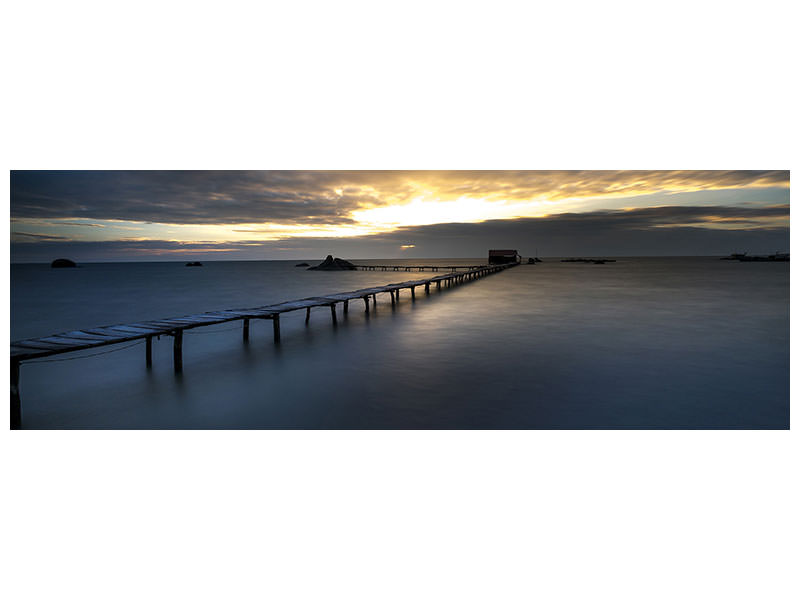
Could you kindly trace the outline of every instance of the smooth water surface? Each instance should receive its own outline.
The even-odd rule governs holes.
[[[787,428],[789,424],[789,263],[741,263],[710,258],[628,258],[604,265],[560,262],[555,258],[533,266],[525,265],[426,296],[420,287],[414,303],[406,290],[397,309],[379,295],[377,311],[365,316],[362,302],[351,302],[350,314],[333,328],[328,308],[314,309],[309,326],[304,326],[304,310],[282,316],[282,344],[273,345],[270,321],[251,322],[250,344],[242,343],[240,322],[185,332],[183,375],[173,374],[171,337],[154,342],[154,369],[145,369],[143,343],[115,352],[73,360],[60,360],[112,350],[114,346],[24,363],[20,372],[24,428]],[[68,330],[232,308],[248,307],[435,275],[412,272],[316,272],[294,267],[294,261],[208,262],[203,267],[187,268],[181,263],[88,264],[76,269],[51,269],[46,265],[11,265],[11,339],[40,336]],[[480,264],[481,259],[415,259],[397,264]]]

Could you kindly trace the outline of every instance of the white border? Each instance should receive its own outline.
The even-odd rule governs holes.
[[[264,597],[297,598],[511,598],[797,598],[797,440],[796,432],[2,432],[5,589],[12,598]],[[230,3],[144,2],[129,6],[80,1],[16,3],[6,9],[3,161],[7,169],[48,168],[334,169],[339,168],[629,168],[788,169],[796,164],[796,71],[790,2],[763,2],[757,6],[695,1],[646,6],[638,2],[494,3]]]

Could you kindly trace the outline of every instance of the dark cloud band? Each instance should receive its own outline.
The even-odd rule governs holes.
[[[500,195],[509,200],[522,200],[545,194],[552,199],[648,193],[670,191],[751,187],[787,187],[789,182],[789,171],[11,171],[11,217],[19,219],[59,219],[72,218],[182,224],[276,223],[302,225],[352,225],[351,212],[356,209],[409,200],[426,188],[448,197]]]

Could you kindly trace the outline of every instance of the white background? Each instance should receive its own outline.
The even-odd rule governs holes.
[[[427,432],[399,431],[92,432],[2,431],[2,584],[8,598],[785,598],[798,598],[798,437],[795,432],[563,432],[547,431]],[[791,169],[797,158],[796,16],[790,2],[527,2],[160,2],[9,2],[3,7],[3,169],[321,169],[421,168],[570,169],[634,168]],[[8,269],[8,232],[4,231],[2,268]]]

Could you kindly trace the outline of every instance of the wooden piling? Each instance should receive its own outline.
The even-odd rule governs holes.
[[[174,331],[173,357],[175,374],[182,372],[182,348],[183,332],[182,328]]]
[[[151,369],[152,365],[152,336],[146,336],[146,367]]]
[[[280,315],[275,313],[272,317],[273,325],[274,343],[280,343]]]
[[[332,322],[334,325],[337,324],[337,317],[336,313],[335,302],[330,305],[331,314],[332,318]]]
[[[243,330],[242,328],[243,342],[246,342],[245,343],[249,341],[249,318],[244,318],[243,321]]]
[[[363,298],[365,305],[365,311],[368,315],[369,311],[369,296],[364,296]]]
[[[10,363],[11,368],[10,381],[10,429],[21,429],[21,404],[19,392],[20,362],[12,359]]]
[[[415,299],[415,286],[411,286],[410,288],[412,301],[416,300]]]
[[[425,294],[428,295],[430,294],[430,282],[426,282],[425,285]]]
[[[343,303],[343,314],[346,315],[348,314],[349,300],[345,300]]]
[[[310,319],[310,315],[311,307],[307,307],[306,309],[305,324],[308,324]]]

